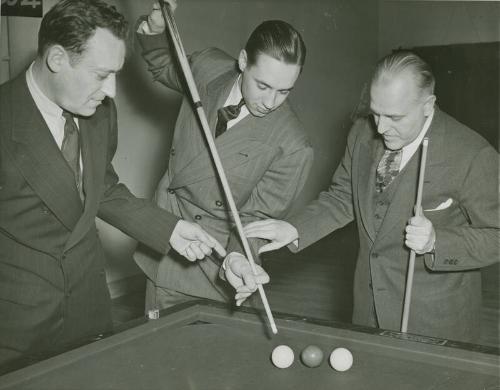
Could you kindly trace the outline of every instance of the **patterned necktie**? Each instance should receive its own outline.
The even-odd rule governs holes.
[[[240,113],[241,108],[245,103],[242,97],[238,105],[232,105],[223,107],[218,110],[218,117],[215,134],[216,138],[223,134],[227,129],[227,123],[231,120],[236,119]]]
[[[400,167],[402,154],[402,149],[392,151],[394,150],[385,150],[377,168],[376,177],[376,191],[380,193],[384,191],[391,183],[396,176],[398,175]]]
[[[73,172],[75,178],[75,182],[81,199],[83,200],[82,183],[80,164],[80,141],[78,128],[74,120],[73,115],[63,110],[63,116],[65,120],[64,131],[64,136],[61,148],[61,151],[65,159]]]

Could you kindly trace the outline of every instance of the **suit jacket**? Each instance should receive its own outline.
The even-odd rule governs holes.
[[[135,198],[124,185],[120,184],[111,163],[117,144],[117,126],[115,105],[111,99],[106,99],[93,116],[79,119],[81,137],[85,201],[83,206],[76,188],[74,177],[28,90],[24,72],[18,77],[0,86],[0,341],[0,362],[26,353],[42,350],[108,329],[111,324],[109,298],[104,269],[105,256],[97,234],[95,219],[96,215],[135,238],[164,253],[168,250],[168,239],[178,219],[146,201]]]
[[[290,208],[303,186],[312,162],[313,152],[301,124],[286,101],[280,108],[262,118],[256,118],[250,114],[217,138],[215,143],[243,224],[257,219],[273,217],[283,217]],[[157,189],[156,200],[159,206],[187,220],[197,222],[224,245],[231,241],[231,248],[238,248],[238,238],[232,233],[234,224],[214,165],[190,98],[184,97],[177,119],[168,168]],[[217,259],[192,263],[170,254],[161,258],[140,251],[135,256],[139,265],[158,286],[165,287],[191,295],[221,300],[233,295],[218,278],[219,266]],[[235,59],[217,49],[208,49],[190,56],[190,65],[210,127],[213,132],[217,119],[217,110],[222,107],[238,75]],[[139,35],[144,57],[155,79],[169,87],[182,92],[183,87],[163,34],[159,36],[143,36]]]
[[[417,256],[408,329],[409,332],[460,340],[471,341],[478,337],[481,300],[481,276],[479,268],[499,261],[499,245],[498,154],[484,139],[440,110],[436,109],[428,134],[429,140],[422,204],[425,216],[432,222],[436,232],[435,255]],[[373,199],[375,190],[375,172],[384,149],[383,142],[368,119],[357,120],[350,132],[344,158],[334,174],[329,190],[325,191],[301,213],[291,218],[290,222],[298,228],[300,250],[356,218],[360,243],[355,273],[353,322],[366,325],[373,323],[374,313],[381,328],[400,330],[409,252],[404,243],[404,230],[408,220],[413,214],[421,153],[416,152],[391,185],[396,185],[395,193],[377,234],[374,227]]]

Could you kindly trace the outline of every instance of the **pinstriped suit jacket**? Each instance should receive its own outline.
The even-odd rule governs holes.
[[[178,218],[159,209],[150,202],[135,198],[126,187],[120,184],[111,164],[117,143],[116,110],[112,99],[106,99],[93,116],[79,119],[82,145],[84,191],[86,195],[84,206],[80,201],[73,175],[29,93],[24,72],[18,77],[0,87],[0,363],[23,354],[42,350],[108,329],[110,325],[109,295],[104,272],[104,253],[96,231],[95,220],[96,214],[126,233],[164,253],[169,249],[168,240]]]
[[[256,118],[250,114],[214,141],[217,148],[243,223],[262,218],[283,217],[290,208],[303,186],[312,163],[313,152],[302,126],[286,101],[280,108],[262,118]],[[158,205],[185,219],[199,223],[225,246],[230,239],[234,242],[239,240],[232,235],[233,225],[228,206],[200,126],[189,99],[184,98],[176,124],[168,169],[157,188],[156,199]],[[149,277],[159,285],[191,295],[221,300],[229,292],[218,277],[219,265],[211,261],[189,263],[170,254],[161,258],[149,255],[140,250],[135,255],[136,260]],[[218,108],[222,107],[238,75],[235,59],[217,49],[208,49],[190,56],[191,67],[211,129],[215,128]],[[155,79],[169,87],[182,92],[183,90],[163,36],[138,36],[144,50],[143,54]]]
[[[417,256],[408,332],[466,341],[477,341],[481,306],[481,275],[479,268],[499,261],[499,164],[498,153],[478,134],[436,108],[428,134],[429,140],[422,204],[425,216],[432,222],[436,232],[436,255]],[[375,188],[375,171],[384,150],[383,142],[370,121],[363,119],[357,121],[350,132],[344,158],[333,176],[330,188],[323,192],[300,213],[290,218],[290,222],[299,230],[299,251],[356,218],[359,237],[359,249],[355,273],[353,322],[364,325],[373,324],[373,303],[380,328],[400,330],[409,250],[404,244],[404,232],[408,219],[413,215],[419,166],[419,152],[414,155],[392,184],[398,186],[377,233],[375,229],[373,200]],[[439,204],[449,204],[441,209]]]

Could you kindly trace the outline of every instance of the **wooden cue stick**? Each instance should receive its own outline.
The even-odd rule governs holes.
[[[407,277],[404,301],[403,315],[402,318],[401,332],[407,332],[412,290],[415,260],[416,254],[414,250],[411,250],[410,254]],[[425,171],[428,142],[428,138],[424,137],[422,144],[422,151],[417,192],[417,197],[414,212],[416,217],[421,215],[421,204]]]
[[[177,53],[179,62],[183,72],[201,123],[205,136],[224,190],[226,196],[239,234],[243,244],[244,249],[254,275],[258,274],[257,273],[254,260],[246,237],[243,232],[243,228],[241,222],[224,170],[213,139],[207,119],[191,71],[173,16],[168,3],[160,0],[161,9]],[[278,332],[268,301],[261,283],[257,285],[273,334],[277,334]]]

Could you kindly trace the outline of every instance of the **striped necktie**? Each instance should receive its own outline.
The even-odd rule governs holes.
[[[66,111],[63,111],[63,116],[65,120],[63,141],[61,147],[61,151],[64,157],[72,171],[75,178],[75,183],[81,199],[83,200],[82,177],[80,163],[80,140],[78,128],[75,122],[72,114]]]

